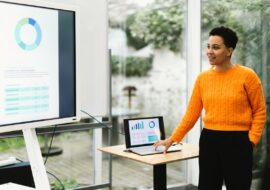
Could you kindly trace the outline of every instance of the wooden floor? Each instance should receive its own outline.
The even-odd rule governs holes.
[[[92,137],[91,132],[74,132],[72,133],[66,133],[59,135],[54,138],[53,146],[61,147],[64,151],[61,155],[49,157],[46,164],[46,169],[62,180],[69,179],[75,179],[79,186],[91,185],[94,184],[94,172],[102,173],[102,183],[107,183],[109,178],[108,156],[103,155],[102,168],[100,171],[94,171],[92,149]],[[145,190],[152,189],[153,182],[152,173],[153,171],[151,166],[143,164],[133,161],[117,157],[113,157],[112,174],[112,185],[114,190]],[[183,170],[185,162],[176,162],[167,165],[167,183],[171,190],[196,190],[196,187],[189,185],[185,187],[178,187],[185,184],[184,174]],[[20,148],[18,149],[13,149],[7,152],[2,152],[0,155],[0,160],[6,159],[10,156],[14,156],[22,160],[28,160],[26,150],[25,148]],[[48,174],[51,183],[56,180]],[[177,189],[173,187],[178,186]],[[256,190],[256,188],[252,189]]]
[[[102,164],[102,171],[94,171],[92,155],[92,145],[91,132],[75,132],[71,133],[67,133],[59,135],[54,138],[53,147],[62,147],[63,151],[61,155],[49,157],[46,164],[46,170],[52,173],[62,180],[67,179],[76,179],[77,183],[82,186],[94,184],[94,172],[98,172],[102,174],[102,183],[108,182],[109,178],[109,168],[108,155],[104,154]],[[112,170],[112,181],[113,189],[122,190],[133,189],[139,190],[152,188],[153,182],[152,173],[153,171],[151,166],[133,161],[117,157],[113,157]],[[168,185],[176,185],[184,183],[184,176],[182,171],[181,173],[181,162],[175,162],[167,166],[167,181]],[[6,152],[0,154],[0,160],[6,159],[10,156],[14,156],[22,160],[28,161],[26,150],[24,147]],[[48,175],[50,182],[56,181],[52,176]]]

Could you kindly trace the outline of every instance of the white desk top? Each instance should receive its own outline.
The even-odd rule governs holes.
[[[16,184],[12,183],[8,183],[0,185],[0,190],[36,190],[33,188],[29,187]]]
[[[153,165],[165,164],[168,163],[183,160],[185,160],[198,157],[199,153],[199,149],[198,145],[183,143],[181,151],[168,153],[166,154],[156,154],[152,155],[142,156],[129,152],[124,152],[125,148],[126,148],[125,145],[119,145],[99,148],[98,150],[115,155],[133,160],[135,160],[146,164]]]

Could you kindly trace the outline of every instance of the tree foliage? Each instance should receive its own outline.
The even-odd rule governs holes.
[[[208,31],[215,27],[223,25],[224,26],[229,27],[236,31],[239,38],[239,41],[235,52],[237,60],[241,64],[250,66],[257,71],[257,73],[261,74],[260,68],[257,66],[261,64],[261,52],[257,52],[261,50],[261,20],[262,4],[260,0],[249,1],[243,0],[234,0],[236,1],[228,0],[220,0],[215,3],[209,1],[203,1],[202,18],[202,31]]]
[[[152,55],[149,57],[142,57],[130,56],[126,57],[116,56],[112,56],[112,74],[115,75],[123,74],[124,73],[126,77],[130,77],[137,76],[141,77],[142,76],[147,76],[147,75],[152,68],[153,57]],[[123,62],[125,66],[124,68],[122,67],[123,63],[122,65]],[[122,72],[123,68],[124,69],[125,69],[125,72]]]
[[[180,1],[167,1],[165,6],[165,1],[157,1],[159,6],[154,8],[149,9],[145,9],[137,13],[136,15],[132,15],[128,18],[128,22],[126,31],[128,39],[128,44],[138,49],[147,45],[151,44],[157,49],[161,48],[166,47],[175,52],[179,52],[181,45],[181,38],[183,29],[182,26],[183,18],[183,14],[181,5]]]

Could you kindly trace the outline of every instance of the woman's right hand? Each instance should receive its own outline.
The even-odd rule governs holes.
[[[155,143],[153,144],[155,145],[153,145],[155,149],[160,146],[164,146],[164,151],[163,152],[165,155],[168,149],[173,143],[173,142],[169,137],[168,139],[162,140],[160,140]]]

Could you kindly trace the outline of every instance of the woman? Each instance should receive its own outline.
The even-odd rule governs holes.
[[[180,142],[185,135],[194,125],[200,116],[202,109],[206,110],[203,120],[204,124],[200,139],[199,166],[200,172],[198,190],[221,190],[224,181],[227,190],[249,190],[251,185],[252,177],[253,148],[258,142],[261,136],[265,122],[266,114],[265,106],[262,87],[260,80],[254,71],[246,67],[235,64],[231,62],[231,56],[238,42],[238,38],[235,32],[228,28],[224,27],[219,27],[213,29],[209,34],[209,38],[207,46],[207,55],[211,68],[203,72],[198,76],[185,114],[181,121],[173,133],[168,139],[159,141],[154,144],[154,148],[164,144],[165,148],[164,154],[173,142]]]

